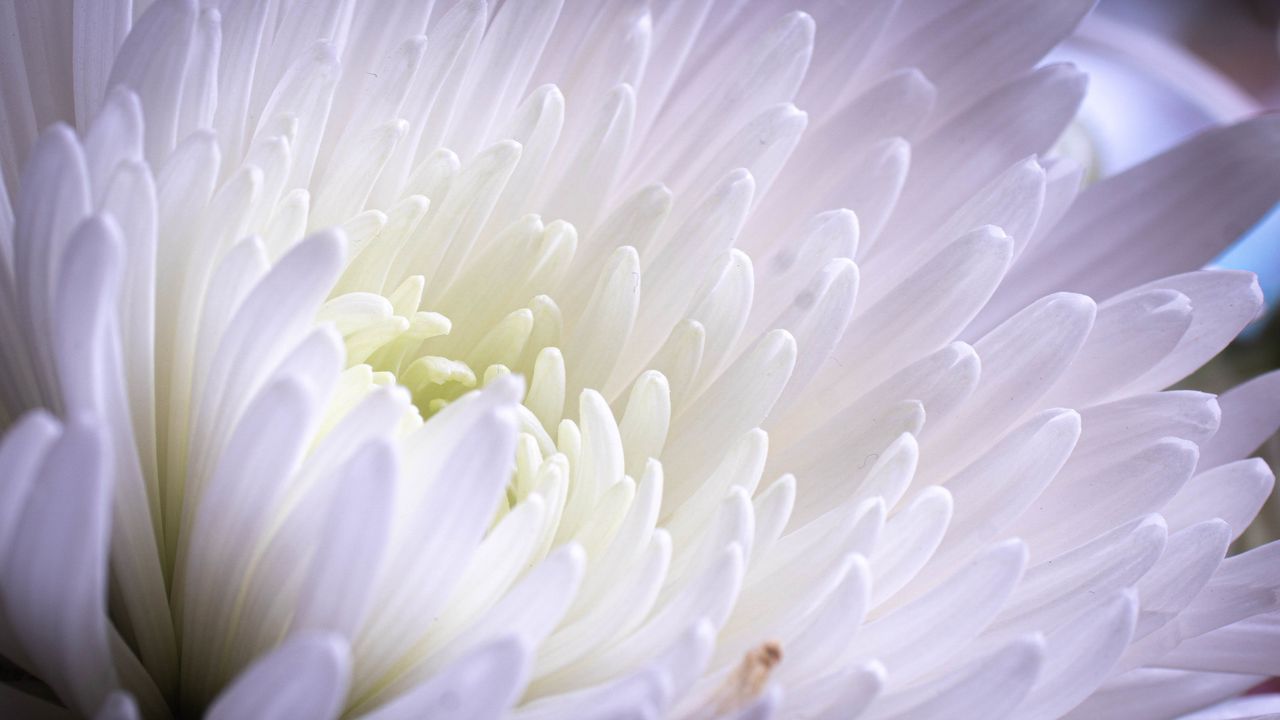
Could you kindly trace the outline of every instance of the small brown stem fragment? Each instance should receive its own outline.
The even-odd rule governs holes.
[[[726,713],[745,706],[761,694],[766,687],[772,672],[782,659],[782,649],[779,643],[772,641],[767,641],[747,652],[742,661],[717,692],[714,704],[717,714]]]

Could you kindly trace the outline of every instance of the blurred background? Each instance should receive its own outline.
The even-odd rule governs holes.
[[[1088,178],[1094,180],[1122,171],[1209,127],[1280,109],[1280,0],[1100,0],[1096,11],[1084,21],[1075,36],[1049,59],[1072,62],[1090,74],[1090,88],[1079,120],[1062,141],[1061,150],[1086,163]],[[1255,271],[1268,301],[1268,311],[1233,344],[1180,386],[1219,393],[1280,365],[1280,205],[1215,261],[1220,266]],[[1237,551],[1280,537],[1280,502],[1274,494],[1259,517],[1239,541]],[[1280,471],[1280,433],[1258,450],[1274,470]]]

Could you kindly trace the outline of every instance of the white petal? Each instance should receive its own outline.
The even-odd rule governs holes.
[[[651,458],[646,465],[632,503],[608,547],[591,562],[571,615],[590,607],[611,584],[610,580],[617,571],[633,566],[643,554],[651,554],[657,551],[650,545],[658,536],[655,526],[659,513],[663,488],[663,476],[661,464]],[[659,574],[665,578],[665,563]],[[664,542],[669,543],[669,536]]]
[[[108,644],[108,621],[106,614],[107,559],[111,504],[107,449],[102,435],[84,418],[68,423],[47,453],[34,478],[3,566],[3,596],[6,618],[43,680],[53,688],[61,700],[84,716],[92,715],[118,683]]]
[[[902,137],[908,140],[916,139],[936,100],[936,86],[917,68],[912,67],[890,73],[854,97],[829,117],[825,117],[806,137],[796,157],[796,164],[807,169],[837,148],[847,147],[847,143],[877,141],[891,137]],[[817,91],[817,84],[810,84],[806,88]],[[801,106],[812,109],[812,105]]]
[[[859,636],[859,640],[846,651],[846,663],[875,657],[888,668],[892,682],[904,684],[940,666],[961,649],[992,620],[1017,582],[1026,561],[1026,548],[1019,541],[1007,541],[993,547],[971,563],[959,569],[948,582],[932,593],[866,625]]]
[[[1058,64],[1045,66],[1026,73],[999,88],[942,124],[931,134],[913,146],[914,163],[893,219],[885,230],[886,237],[898,233],[911,236],[942,221],[963,204],[975,187],[980,188],[1019,160],[1033,154],[1043,154],[1060,136],[1084,96],[1084,76],[1069,66]],[[986,132],[993,125],[1002,128],[1000,133]]]
[[[120,163],[128,160],[143,161],[143,110],[137,94],[123,85],[115,88],[104,97],[95,98],[92,104],[103,104],[102,109],[94,117],[86,132],[84,141],[86,160],[88,164],[94,197],[101,200],[106,185]],[[115,3],[77,3],[77,8],[82,5],[106,6]]]
[[[55,125],[42,133],[23,172],[18,188],[13,235],[12,278],[5,273],[4,283],[17,282],[10,303],[23,312],[10,318],[23,324],[8,330],[16,338],[19,326],[28,333],[29,352],[31,367],[23,367],[23,376],[37,379],[36,387],[26,389],[27,401],[17,407],[41,405],[39,393],[53,393],[51,348],[47,346],[47,333],[36,333],[34,329],[52,320],[53,284],[66,247],[74,230],[89,212],[91,201],[89,179],[82,151],[71,130],[63,125]]]
[[[412,720],[424,717],[438,718],[442,720],[496,720],[503,716],[517,698],[531,659],[527,647],[517,635],[503,637],[478,647],[443,668],[422,684],[367,714],[357,716],[362,720]]]
[[[580,449],[561,528],[557,538],[561,542],[569,540],[571,534],[585,523],[589,514],[597,510],[597,503],[604,492],[623,477],[624,469],[623,445],[617,424],[607,404],[597,391],[586,390],[581,393],[579,408],[582,436]]]
[[[573,325],[563,346],[564,353],[575,361],[567,368],[569,377],[566,391],[570,397],[578,395],[583,388],[598,388],[610,376],[632,328],[640,302],[641,291],[640,260],[634,248],[624,247],[618,249],[607,261],[597,281],[595,290],[585,306],[582,317]]]
[[[953,509],[952,494],[942,487],[932,486],[920,491],[908,506],[891,516],[885,527],[883,535],[870,558],[875,574],[872,603],[878,606],[907,584],[929,560],[947,532]]]
[[[1153,514],[1113,530],[1078,548],[1046,560],[1029,569],[995,625],[999,632],[1010,635],[1039,630],[1049,632],[1092,605],[1096,597],[1106,597],[1138,582],[1156,565],[1166,547],[1167,530],[1162,518]]]
[[[1131,637],[1137,613],[1137,599],[1131,591],[1101,602],[1046,638],[1046,659],[1038,681],[1030,694],[1018,708],[1018,717],[1039,720],[1057,717],[1078,704],[1102,682]]]
[[[408,123],[403,120],[393,120],[374,127],[341,145],[332,160],[327,174],[312,186],[316,208],[309,221],[310,228],[320,228],[342,221],[363,209],[373,185],[387,160],[408,132]]]
[[[876,271],[868,276],[867,301],[876,301],[889,287],[889,281],[902,276],[907,269],[922,262],[943,248],[946,242],[974,228],[989,225],[998,227],[1013,240],[1013,259],[1021,253],[1037,223],[1045,195],[1045,172],[1033,157],[1015,163],[967,200],[956,212],[937,227],[928,229],[918,237],[904,237],[891,246],[879,245],[867,255],[865,263]]]
[[[1280,654],[1276,649],[1280,631],[1280,615],[1273,611],[1249,618],[1184,641],[1176,649],[1160,658],[1158,664],[1163,667],[1189,669],[1212,672],[1227,672],[1244,674],[1258,672],[1272,676],[1280,665]]]
[[[775,450],[769,458],[771,465],[765,472],[771,473],[786,468],[796,471],[799,492],[794,517],[799,521],[806,521],[829,509],[833,501],[856,496],[860,481],[877,468],[877,463],[902,434],[919,434],[926,415],[922,403],[914,399],[884,404],[854,405],[827,421],[799,440],[782,446],[782,451]],[[777,432],[782,432],[786,426],[779,425]]]
[[[671,401],[670,388],[665,376],[656,371],[646,371],[633,384],[619,428],[623,444],[627,475],[639,477],[650,459],[660,457],[667,438],[671,414]]]
[[[519,638],[524,647],[537,647],[559,623],[575,595],[586,564],[586,556],[579,545],[570,544],[563,546],[532,569],[509,592],[463,633],[450,641],[390,686],[391,692],[404,687],[408,678],[420,678],[462,655],[466,650],[494,639],[510,635]]]
[[[859,717],[880,695],[886,682],[886,671],[878,661],[870,661],[846,671],[834,673],[796,687],[791,693],[796,697],[794,705],[799,712],[813,707],[813,717],[823,720],[846,720],[851,717]]]
[[[1037,559],[1050,557],[1075,546],[1107,530],[1161,507],[1189,480],[1197,462],[1198,450],[1192,443],[1177,438],[1164,438],[1100,471],[1076,473],[1067,466],[1019,520],[1015,531],[1027,541]],[[1099,492],[1100,479],[1106,487],[1106,493]]]
[[[673,195],[665,185],[654,184],[639,189],[614,206],[597,227],[588,230],[584,242],[575,255],[569,277],[574,278],[584,274],[588,277],[605,263],[606,259],[619,247],[633,247],[644,257],[648,257],[655,239],[672,208]],[[576,307],[582,304],[593,288],[585,283],[569,282],[561,291],[567,305]]]
[[[1040,494],[1066,462],[1080,435],[1080,417],[1072,411],[1050,410],[1035,416],[1010,433],[983,456],[944,484],[957,502],[946,537],[933,562],[923,570],[912,590],[923,589],[959,560],[968,557],[1007,528]]]
[[[1280,154],[1280,127],[1275,118],[1263,117],[1230,127],[1213,129],[1133,169],[1095,184],[1082,193],[1060,225],[1041,243],[1002,293],[1022,295],[1063,289],[1106,297],[1125,289],[1169,274],[1199,269],[1242,234],[1280,198],[1280,186],[1271,170]]]
[[[1008,266],[1013,242],[996,228],[980,228],[955,240],[921,267],[915,269],[877,303],[857,312],[852,325],[833,353],[834,360],[816,375],[807,395],[829,398],[832,393],[854,393],[859,389],[872,387],[906,363],[913,362],[953,339],[995,289]],[[841,362],[854,370],[841,369]]]
[[[1171,621],[1192,601],[1211,578],[1225,555],[1230,538],[1227,524],[1214,518],[1171,534],[1159,561],[1144,576],[1137,586],[1141,603],[1135,634],[1136,639],[1145,636],[1164,624]]]
[[[616,572],[611,577],[611,586],[587,603],[577,600],[585,608],[575,620],[555,632],[540,649],[536,673],[540,677],[550,674],[571,663],[580,661],[590,653],[608,647],[643,621],[657,599],[670,564],[671,544],[667,533],[659,531],[654,534],[642,557],[638,558],[626,575]]]
[[[443,145],[454,148],[465,158],[486,141],[491,124],[498,118],[505,118],[525,94],[525,88],[557,20],[562,3],[556,0],[546,3],[504,5],[498,9],[485,33],[471,66],[466,85],[457,99],[449,135]]]
[[[377,592],[381,598],[378,612],[369,619],[356,646],[358,654],[371,660],[357,668],[356,695],[366,693],[367,686],[420,640],[450,594],[480,540],[508,478],[516,440],[516,423],[509,410],[521,394],[518,382],[513,378],[489,384],[484,390],[450,404],[410,437],[401,455],[402,475],[422,478],[406,489],[397,520],[400,534]],[[467,478],[467,482],[454,482],[458,477]]]
[[[1275,483],[1274,473],[1261,458],[1251,458],[1218,466],[1194,476],[1161,511],[1169,521],[1171,530],[1178,530],[1208,518],[1220,518],[1229,525],[1233,540],[1243,533],[1270,495]],[[1202,454],[1199,466],[1204,466]]]
[[[1280,372],[1273,371],[1241,384],[1219,396],[1218,400],[1222,413],[1222,420],[1217,432],[1212,438],[1200,444],[1201,451],[1200,468],[1208,469],[1241,458],[1251,453],[1280,426]]]
[[[1268,720],[1280,712],[1280,695],[1273,693],[1268,693],[1230,700],[1185,716],[1180,720]]]
[[[403,117],[421,120],[412,127],[414,152],[406,152],[401,172],[391,172],[388,177],[392,186],[408,174],[408,170],[442,145],[441,139],[456,109],[455,102],[479,45],[489,17],[489,8],[485,0],[466,0],[455,4],[441,17],[432,23],[427,51],[403,108]]]
[[[741,487],[749,497],[753,494],[763,471],[768,444],[766,434],[757,428],[744,434],[724,453],[714,471],[701,480],[688,498],[679,504],[667,504],[661,522],[671,534],[678,547],[694,539],[704,532],[707,518],[713,517],[716,508],[733,487]]]
[[[725,715],[726,720],[770,720],[782,705],[782,689],[774,683],[762,691],[758,697],[741,709],[731,714]]]
[[[673,400],[673,412],[684,410],[690,399],[694,382],[702,365],[703,356],[706,349],[706,328],[695,320],[686,319],[676,324],[657,353],[649,362],[650,371],[658,372],[667,379]],[[611,382],[609,396],[617,396],[617,383]],[[614,379],[619,378],[620,374],[615,373]]]
[[[816,268],[821,268],[836,258],[854,258],[859,241],[860,219],[848,209],[820,213],[807,219],[796,230],[782,229],[770,233],[760,240],[761,247],[757,248],[749,236],[738,244],[739,248],[755,254],[760,259],[755,300],[759,307],[769,309],[791,301],[812,278]],[[758,311],[748,320],[749,336],[753,336],[769,328],[766,324],[774,320],[773,316]],[[768,211],[757,211],[747,229],[755,232],[768,216]],[[777,233],[795,233],[785,241],[779,242]],[[793,212],[789,207],[787,213],[790,223]]]
[[[182,655],[184,687],[198,698],[215,680],[218,651],[232,625],[234,600],[253,558],[253,550],[270,524],[291,473],[301,459],[310,430],[314,428],[319,401],[300,379],[287,377],[270,384],[252,399],[207,482],[201,488],[189,488],[190,522],[184,527],[173,584],[182,606]]]
[[[520,159],[489,220],[486,230],[503,227],[533,207],[544,208],[540,201],[550,186],[548,179],[554,170],[548,166],[551,159],[564,156],[554,152],[563,132],[565,109],[564,95],[557,86],[548,84],[536,88],[514,112],[508,122],[508,128],[497,136],[517,141],[522,147]],[[546,217],[561,217],[560,213],[551,213],[541,210]],[[613,129],[607,125],[603,132]],[[593,205],[590,209],[595,212],[598,208]]]
[[[738,118],[752,117],[766,108],[792,99],[807,69],[813,48],[815,30],[813,18],[803,12],[795,11],[786,14],[757,37],[742,38],[751,42],[738,53],[728,52],[723,60],[696,66],[696,76],[685,79],[679,91],[671,97],[646,142],[669,144],[670,151],[647,158],[635,173],[639,177],[660,177],[666,175],[664,164],[677,159],[701,166],[716,144],[715,139],[733,133]]]
[[[1192,322],[1178,343],[1167,356],[1133,385],[1134,390],[1156,390],[1168,387],[1202,365],[1219,352],[1259,315],[1262,308],[1262,296],[1255,276],[1250,272],[1218,270],[1205,270],[1154,281],[1136,290],[1159,288],[1171,289],[1187,296],[1193,309]]]
[[[1083,431],[1079,444],[1069,463],[1071,472],[1096,472],[1117,460],[1165,437],[1177,437],[1201,446],[1212,437],[1219,425],[1220,411],[1214,396],[1194,391],[1180,390],[1131,396],[1089,408],[1081,412]]]
[[[437,621],[442,628],[465,627],[495,604],[540,556],[534,554],[539,549],[533,540],[537,538],[544,523],[546,501],[536,492],[526,497],[500,520],[480,544],[459,584],[459,589]]]
[[[635,113],[635,96],[632,87],[624,84],[616,87],[607,94],[597,110],[590,127],[580,129],[578,150],[565,167],[562,179],[547,195],[544,212],[551,216],[558,217],[585,229],[595,226],[602,205],[607,200],[621,169],[621,159],[631,138]]]
[[[1207,673],[1151,668],[1146,668],[1128,672],[1108,682],[1066,716],[1072,720],[1158,720],[1201,708],[1209,704],[1241,693],[1264,680],[1261,676]]]
[[[932,10],[927,4],[911,13],[902,13],[906,22],[914,21],[920,24],[890,47],[882,50],[876,59],[878,67],[892,68],[907,63],[916,64],[940,86],[940,104],[946,106],[963,105],[970,98],[1034,63],[1050,48],[1068,35],[1092,6],[1087,0],[1072,0],[1036,10],[1015,2],[973,6],[963,3],[942,3]],[[973,45],[973,38],[980,33],[989,40],[978,48]]]
[[[197,21],[197,3],[187,0],[176,2],[155,3],[144,12],[125,39],[114,60],[107,86],[123,84],[138,94],[146,117],[146,157],[154,166],[163,163],[178,142],[179,110],[183,92],[183,80],[194,39]]]
[[[292,623],[297,630],[329,631],[347,638],[353,637],[372,599],[371,595],[381,568],[383,552],[389,536],[397,479],[395,457],[390,445],[371,443],[355,455],[347,464],[331,505],[324,531],[299,594],[300,603]]]
[[[979,657],[945,678],[915,686],[901,693],[883,697],[867,714],[866,718],[887,718],[921,720],[952,718],[959,707],[976,717],[995,719],[1009,717],[1035,682],[1044,660],[1044,641],[1037,635],[1024,639],[1016,640],[983,657]]]
[[[673,421],[669,440],[664,453],[664,467],[668,476],[667,493],[663,504],[673,508],[689,496],[694,482],[709,471],[734,441],[748,430],[762,424],[786,386],[795,362],[796,348],[794,339],[786,331],[776,330],[763,336],[728,368],[694,404]]]
[[[697,371],[697,383],[685,394],[691,399],[702,393],[710,382],[723,370],[726,363],[732,359],[739,339],[742,335],[752,307],[755,289],[754,268],[749,256],[736,249],[731,249],[720,257],[703,282],[703,288],[688,315],[687,319],[699,323],[705,331],[703,346],[704,351]]]
[[[450,183],[450,191],[432,213],[426,227],[420,230],[415,242],[407,243],[396,260],[385,284],[394,287],[411,275],[423,274],[427,281],[427,295],[424,299],[429,308],[438,301],[464,260],[521,156],[522,147],[513,141],[502,141],[476,155]]]
[[[1167,356],[1177,345],[1192,324],[1193,310],[1189,298],[1173,290],[1152,290],[1138,293],[1128,293],[1099,305],[1093,329],[1072,365],[1042,401],[1047,405],[1082,407],[1110,398],[1130,381],[1139,377]]]
[[[751,119],[726,140],[716,143],[716,152],[700,165],[689,162],[677,164],[664,178],[678,194],[711,185],[723,173],[739,168],[745,168],[757,181],[757,190],[753,197],[753,203],[759,205],[800,140],[808,123],[808,115],[789,103],[782,103],[768,108]],[[690,177],[688,173],[696,168],[698,175]]]
[[[133,698],[126,693],[118,691],[109,696],[94,716],[94,720],[140,720],[141,716]]]
[[[569,716],[587,720],[623,717],[656,718],[671,701],[678,697],[699,674],[709,658],[714,641],[714,626],[705,619],[692,625],[655,659],[638,671],[604,684],[531,702],[510,716],[515,720],[549,720]]]
[[[264,28],[270,8],[252,0],[231,0],[220,5],[223,21],[223,35],[218,72],[219,83],[216,92],[217,102],[214,112],[214,124],[221,142],[225,143],[228,157],[239,157],[246,141],[247,123],[251,117],[247,110]]]
[[[204,8],[199,11],[190,47],[188,48],[182,83],[182,97],[177,109],[177,124],[175,137],[180,138],[199,128],[211,128],[217,99],[217,75],[222,38],[221,15],[216,8]]]
[[[544,679],[537,690],[545,692],[599,682],[639,667],[661,647],[666,646],[703,619],[710,619],[714,627],[722,623],[738,592],[743,571],[742,550],[736,545],[730,545],[721,552],[710,557],[700,576],[693,579],[675,600],[656,612],[653,617],[625,640],[606,651],[599,652],[566,670]],[[689,678],[671,678],[676,682],[683,682]]]
[[[211,458],[199,455],[202,449],[207,453],[218,447],[217,441],[230,435],[233,422],[250,395],[311,325],[314,312],[338,275],[343,253],[343,238],[339,232],[328,230],[310,236],[281,259],[254,288],[239,307],[217,346],[217,350],[191,419],[192,455],[199,461],[211,464]],[[206,464],[193,464],[195,481],[186,493],[197,493]],[[188,522],[196,506],[193,501],[182,508],[182,518]],[[174,500],[181,502],[182,494],[176,492]],[[315,391],[327,392],[327,388],[316,386]]]
[[[713,259],[729,248],[744,223],[755,189],[754,178],[744,170],[735,170],[725,176],[701,198],[696,206],[686,212],[687,218],[672,222],[674,228],[663,245],[642,268],[645,278],[653,278],[646,283],[646,300],[642,306],[628,345],[628,355],[645,355],[648,348],[673,327],[686,309]],[[648,359],[638,356],[632,366],[624,369],[634,370],[634,364]]]
[[[216,698],[205,716],[212,720],[237,720],[241,718],[253,718],[263,720],[284,720],[297,717],[315,718],[319,720],[338,717],[342,710],[350,677],[351,659],[347,643],[334,635],[296,635],[252,665]]]
[[[963,462],[973,457],[981,445],[969,439],[969,429],[982,426],[990,434],[1007,427],[1037,405],[1039,399],[1066,370],[1086,340],[1095,319],[1095,305],[1091,299],[1080,295],[1058,294],[1041,299],[984,336],[974,347],[982,362],[982,374],[974,394],[957,413],[952,416],[939,434],[931,437],[924,454],[927,471],[934,472],[949,463]]]
[[[797,364],[788,387],[788,393],[800,393],[809,383],[832,354],[845,332],[851,319],[859,285],[858,267],[849,258],[836,258],[825,265],[814,277],[810,286],[794,297],[790,305],[772,326],[790,330],[796,338],[798,353]]]
[[[9,547],[22,521],[22,511],[46,454],[57,440],[61,432],[60,425],[47,411],[36,410],[28,413],[7,429],[0,441],[0,467],[6,468],[5,475],[0,480],[0,562],[9,555]]]
[[[814,613],[809,624],[784,650],[791,657],[779,667],[779,675],[782,680],[800,685],[813,678],[826,668],[852,643],[857,641],[856,634],[870,605],[871,569],[863,557],[855,556],[845,576]],[[797,693],[798,698],[805,695]]]

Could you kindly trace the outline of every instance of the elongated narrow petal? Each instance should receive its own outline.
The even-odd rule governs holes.
[[[1119,175],[1103,178],[1089,162],[1085,75],[1050,52],[1084,20],[1092,0],[870,0],[797,4],[732,0],[289,0],[36,0],[0,3],[0,581],[0,716],[60,717],[670,719],[1171,718],[1199,711],[1242,714],[1256,702],[1231,699],[1280,668],[1280,543],[1228,555],[1272,494],[1275,474],[1254,452],[1280,425],[1276,373],[1216,396],[1186,387],[1266,307],[1253,274],[1203,267],[1280,197],[1277,120],[1265,116],[1213,130]],[[1196,76],[1169,59],[1160,73]]]

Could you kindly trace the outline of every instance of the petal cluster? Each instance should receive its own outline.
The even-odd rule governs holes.
[[[1280,672],[1280,544],[1226,556],[1275,483],[1269,467],[1246,456],[1280,424],[1280,375],[1266,375],[1220,397],[1171,387],[1223,348],[1262,308],[1252,275],[1201,268],[1280,197],[1280,122],[1267,117],[1212,131],[1130,171],[1081,189],[1081,169],[1052,150],[1085,94],[1085,79],[1070,66],[1037,64],[1086,14],[1091,2],[730,2],[422,2],[140,0],[136,2],[16,3],[0,8],[9,43],[0,60],[0,653],[45,695],[0,691],[0,708],[122,717],[504,717],[1163,718],[1198,710]]]

